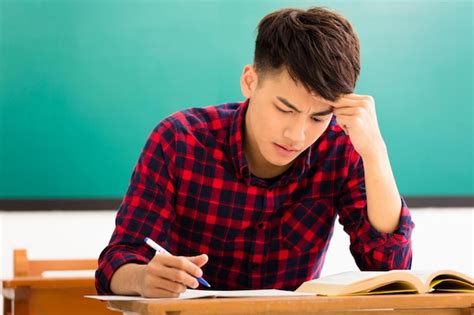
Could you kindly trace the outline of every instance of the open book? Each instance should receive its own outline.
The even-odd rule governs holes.
[[[441,292],[461,292],[474,293],[473,278],[465,274],[451,270],[428,271],[395,270],[384,272],[371,272],[357,271],[345,272],[316,279],[304,282],[295,292],[306,292],[321,295],[333,296],[340,295],[366,295],[396,293],[427,293],[432,291]]]

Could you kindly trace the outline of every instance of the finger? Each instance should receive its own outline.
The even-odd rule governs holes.
[[[175,298],[179,297],[180,294],[178,293],[172,292],[165,289],[150,287],[143,292],[143,296],[145,297],[154,298]]]
[[[342,97],[349,99],[357,100],[361,100],[366,98],[369,96],[365,95],[360,95],[353,93],[349,93],[351,94],[346,94]]]
[[[333,114],[337,116],[335,117],[344,115],[345,116],[350,116],[361,115],[361,109],[358,107],[343,107],[341,108],[334,108],[333,113]]]
[[[205,254],[201,254],[201,255],[189,257],[185,257],[189,260],[194,264],[198,266],[198,267],[202,267],[204,265],[208,262],[208,256]]]
[[[160,255],[162,256],[160,260],[163,265],[177,269],[182,270],[191,275],[195,277],[201,277],[202,275],[202,270],[188,259],[185,257],[180,256],[164,255]],[[156,255],[155,258],[157,257]]]
[[[198,288],[199,284],[196,278],[188,273],[181,269],[173,268],[174,267],[161,266],[159,274],[159,276],[168,280],[171,281],[180,283],[185,286],[193,288]]]
[[[361,100],[359,100],[348,98],[342,98],[332,104],[333,107],[335,108],[354,107],[361,106]]]
[[[166,290],[172,293],[178,293],[178,294],[182,293],[186,291],[186,287],[182,284],[165,278],[159,277],[157,277],[155,282],[154,287],[160,289]]]

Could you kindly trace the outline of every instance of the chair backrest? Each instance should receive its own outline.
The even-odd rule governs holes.
[[[29,260],[28,258],[26,249],[14,249],[13,261],[14,277],[35,276],[41,276],[44,271],[53,271],[76,270],[90,270],[97,269],[97,259],[82,259],[60,260]]]

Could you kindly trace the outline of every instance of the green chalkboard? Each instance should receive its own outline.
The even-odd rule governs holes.
[[[92,198],[121,197],[126,190],[133,167],[150,131],[162,118],[180,109],[241,100],[239,77],[244,65],[252,62],[256,25],[265,14],[275,9],[290,6],[324,5],[337,10],[350,19],[359,35],[362,47],[362,70],[356,93],[373,95],[376,102],[380,125],[390,153],[392,165],[402,194],[414,196],[423,195],[473,195],[473,6],[472,1],[268,1],[132,1],[0,0],[0,198]]]

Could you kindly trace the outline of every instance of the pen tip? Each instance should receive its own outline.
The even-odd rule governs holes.
[[[202,284],[207,287],[211,287],[211,286],[207,281],[202,278],[198,278],[198,282]]]

